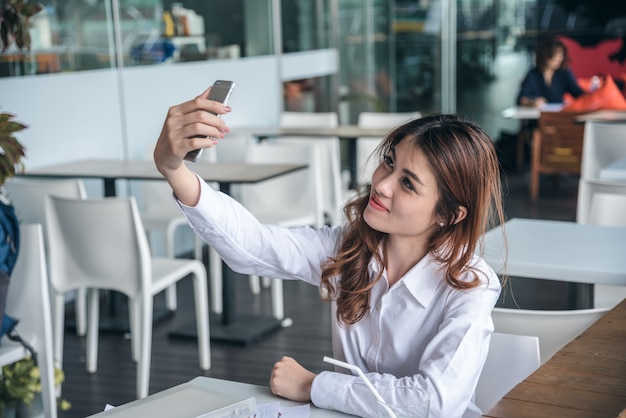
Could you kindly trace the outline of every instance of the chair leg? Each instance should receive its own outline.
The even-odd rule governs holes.
[[[268,277],[262,277],[261,279],[261,283],[264,288],[269,288],[272,284],[272,279]]]
[[[153,295],[142,295],[140,304],[141,328],[138,336],[140,341],[140,357],[137,366],[137,400],[148,396],[150,372],[151,358],[152,326],[153,319],[152,315],[153,305]]]
[[[198,341],[199,361],[200,367],[203,371],[211,368],[210,349],[210,339],[208,299],[207,296],[207,281],[204,266],[200,266],[194,273],[194,290],[195,300],[196,320]]]
[[[53,330],[54,334],[53,338],[54,350],[54,357],[61,369],[63,365],[63,353],[64,333],[65,301],[64,294],[60,293],[59,294],[55,293],[54,298],[54,307]]]
[[[166,256],[169,258],[175,258],[175,251],[174,246],[175,234],[176,228],[170,225],[166,232]],[[177,291],[176,284],[173,284],[166,289],[166,305],[168,310],[173,311],[177,310]]]
[[[254,275],[250,275],[249,278],[249,283],[251,291],[254,295],[258,295],[260,292],[260,280],[259,276]]]
[[[89,297],[88,308],[88,313],[87,342],[87,355],[86,368],[89,373],[93,373],[97,371],[98,342],[99,332],[99,293],[98,289],[90,289],[88,293]]]
[[[75,310],[76,328],[76,332],[78,336],[86,336],[86,327],[87,321],[86,317],[87,307],[86,308],[87,291],[85,288],[81,288],[76,291]]]
[[[216,313],[222,313],[223,308],[222,303],[222,261],[218,254],[213,248],[209,247],[209,264],[210,270],[211,292],[211,303],[212,311]]]
[[[272,279],[271,289],[272,297],[272,312],[273,316],[277,319],[284,319],[284,314],[283,291],[283,281],[280,279]]]
[[[129,310],[130,338],[131,340],[131,351],[132,359],[135,363],[139,361],[140,341],[141,336],[140,332],[141,328],[140,319],[141,316],[140,307],[137,301],[130,298],[128,302]]]

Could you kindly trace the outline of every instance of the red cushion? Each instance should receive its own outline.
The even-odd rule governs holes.
[[[600,88],[593,92],[584,94],[565,106],[562,110],[565,111],[590,111],[610,109],[626,109],[626,99],[617,86],[611,76],[606,76],[606,77]]]
[[[598,74],[610,75],[617,78],[621,73],[626,72],[626,65],[617,60],[611,60],[610,56],[622,50],[623,41],[621,38],[613,39],[608,39],[598,42],[596,45],[587,47],[581,45],[574,39],[564,36],[558,36],[558,39],[562,41],[568,50],[568,55],[570,59],[569,67],[577,77],[591,77]]]

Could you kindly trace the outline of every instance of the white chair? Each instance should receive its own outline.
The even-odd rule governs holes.
[[[209,370],[210,364],[208,302],[205,266],[198,260],[151,257],[148,242],[134,197],[79,200],[48,196],[46,202],[47,229],[50,244],[49,255],[49,270],[55,304],[59,307],[65,302],[63,296],[66,292],[82,287],[89,288],[86,367],[91,374],[97,370],[99,306],[98,289],[104,289],[118,291],[128,296],[131,336],[131,349],[133,358],[137,363],[137,398],[148,396],[153,318],[153,297],[189,275],[193,276],[200,369]],[[63,315],[59,315],[60,309],[55,309],[54,327],[55,337],[55,354],[61,361],[63,353]]]
[[[626,158],[626,123],[616,123],[592,121],[586,121],[585,126],[577,205],[576,219],[577,223],[588,223],[589,219],[592,199],[595,193],[605,193],[626,194],[626,180],[601,178],[601,170],[613,163]]]
[[[202,261],[204,244],[200,237],[193,232],[188,224],[187,220],[176,205],[173,199],[171,187],[165,181],[141,181],[141,200],[140,211],[144,227],[150,238],[152,252],[156,253],[158,237],[162,237],[165,244],[165,256],[173,259],[177,256],[175,247],[177,231],[186,230],[193,235],[194,245],[194,255],[195,259]],[[220,256],[209,246],[208,256],[209,272],[211,283],[211,302],[212,310],[217,313],[222,313],[221,284],[222,269]],[[166,293],[166,299],[167,309],[176,310],[176,286],[171,286]],[[210,163],[216,161],[215,147],[204,151],[196,164]],[[217,189],[217,185],[212,185]]]
[[[537,336],[539,340],[541,359],[542,364],[550,358],[559,350],[579,335],[597,320],[610,310],[610,308],[604,308],[569,310],[532,310],[495,307],[492,313],[492,317],[496,332],[523,335]]]
[[[321,172],[320,164],[323,146],[315,143],[296,143],[292,144],[265,142],[252,145],[248,148],[247,161],[255,163],[298,163],[307,164],[308,168],[252,185],[241,185],[241,203],[263,223],[280,225],[287,227],[310,225],[316,227],[324,226],[324,214]],[[272,291],[272,308],[274,317],[280,319],[284,318],[282,290],[282,281],[274,278],[271,283]]]
[[[20,249],[16,265],[12,273],[7,295],[6,312],[19,321],[16,329],[23,340],[33,347],[37,353],[38,365],[40,370],[41,388],[44,412],[44,416],[50,418],[57,418],[56,390],[54,379],[53,334],[52,330],[50,302],[48,288],[48,277],[43,235],[43,229],[41,224],[26,224],[22,223],[20,227]],[[0,346],[0,367],[12,363],[31,355],[23,346],[4,337]]]
[[[593,194],[590,212],[589,223],[594,225],[607,226],[626,227],[626,194],[602,193],[598,192]],[[594,307],[609,307],[613,307],[626,298],[626,286],[594,285]]]
[[[389,130],[409,120],[422,117],[420,112],[403,112],[393,113],[371,112],[361,112],[358,117],[357,126],[365,128],[389,128]],[[359,185],[363,185],[369,183],[376,167],[370,160],[370,156],[379,144],[382,138],[358,138],[356,145],[357,179]]]
[[[21,222],[26,223],[38,223],[42,225],[44,237],[44,243],[47,247],[46,223],[44,205],[46,195],[51,195],[84,199],[88,197],[82,179],[48,179],[26,178],[12,178],[5,183],[7,194],[12,203]],[[75,306],[76,331],[78,335],[84,336],[86,332],[86,289],[79,289],[76,293]]]
[[[484,413],[497,403],[501,398],[540,366],[540,356],[539,339],[535,336],[516,335],[494,332],[491,339],[488,355],[480,376],[475,393],[475,403]]]
[[[284,136],[275,140],[276,143],[314,143],[323,145],[321,164],[321,170],[323,190],[323,200],[325,219],[330,224],[336,224],[340,218],[338,212],[348,189],[342,183],[340,142],[338,137],[292,137]],[[281,113],[280,126],[287,128],[304,128],[317,127],[334,128],[338,126],[338,116],[336,112],[292,112],[286,111]]]

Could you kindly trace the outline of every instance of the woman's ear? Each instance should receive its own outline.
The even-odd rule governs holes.
[[[467,214],[467,209],[463,206],[459,206],[456,219],[455,218],[454,224],[456,224],[466,218]]]

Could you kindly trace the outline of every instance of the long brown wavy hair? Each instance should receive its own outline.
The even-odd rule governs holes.
[[[439,196],[435,209],[437,220],[445,225],[430,236],[428,251],[443,265],[446,283],[457,289],[471,289],[481,284],[478,276],[469,264],[482,234],[491,226],[504,223],[500,171],[495,149],[492,140],[477,124],[459,115],[432,115],[412,120],[392,130],[382,141],[372,156],[380,161],[401,141],[410,141],[413,146],[424,154],[436,178]],[[369,184],[358,196],[347,204],[344,209],[348,224],[337,254],[323,265],[321,286],[330,299],[337,301],[337,318],[340,323],[355,324],[367,313],[370,290],[382,276],[383,268],[373,280],[369,278],[368,265],[372,258],[382,267],[386,264],[385,255],[380,253],[388,234],[373,230],[363,219],[363,212],[369,202]],[[467,215],[462,221],[455,223],[461,205],[467,209]],[[461,280],[461,275],[470,271],[472,280]]]

